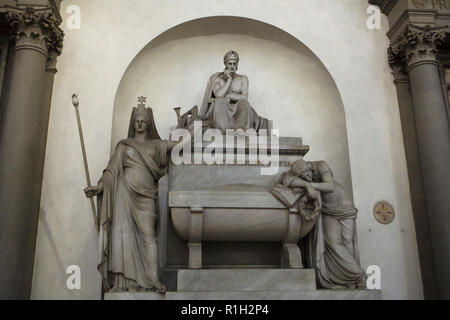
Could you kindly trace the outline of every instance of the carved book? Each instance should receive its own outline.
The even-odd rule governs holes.
[[[287,188],[285,187],[280,184],[277,184],[271,191],[274,196],[279,200],[288,208],[292,208],[297,202],[304,194],[304,190],[301,188],[293,188],[295,189]]]

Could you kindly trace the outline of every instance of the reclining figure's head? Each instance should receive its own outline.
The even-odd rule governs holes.
[[[313,179],[313,175],[312,166],[311,162],[307,162],[303,160],[297,160],[291,167],[291,171],[294,175],[298,176],[304,180],[309,181],[307,182],[312,182]]]

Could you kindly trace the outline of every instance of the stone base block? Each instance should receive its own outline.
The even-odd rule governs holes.
[[[250,291],[246,292],[242,291],[218,292],[169,292],[166,296],[166,300],[381,300],[381,291],[376,290],[315,290],[313,291]]]
[[[161,294],[154,292],[108,292],[104,294],[104,300],[164,300],[168,299],[166,297],[167,293],[165,294]]]
[[[177,291],[168,291],[165,295],[152,292],[137,292],[105,293],[104,300],[382,300],[381,290],[317,290],[315,283],[315,272],[310,269],[221,269],[208,270],[179,270],[177,277]]]
[[[315,277],[314,270],[310,269],[216,269],[212,270],[179,270],[177,276],[177,292],[236,292],[241,291],[245,292],[252,291],[307,291],[316,289]]]
[[[312,290],[310,291],[242,291],[214,292],[210,291],[206,292],[168,292],[163,295],[155,293],[138,292],[106,293],[104,299],[107,300],[382,300],[381,290]]]

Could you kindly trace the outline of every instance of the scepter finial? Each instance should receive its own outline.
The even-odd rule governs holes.
[[[79,104],[78,95],[76,95],[75,92],[72,96],[72,102],[74,106],[74,107],[78,107]]]

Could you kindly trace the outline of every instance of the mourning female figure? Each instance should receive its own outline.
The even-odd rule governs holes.
[[[321,287],[332,289],[347,288],[365,288],[366,274],[360,265],[356,229],[356,220],[358,211],[355,207],[352,200],[346,197],[343,188],[334,179],[332,171],[325,161],[308,162],[300,160],[293,164],[290,172],[283,177],[282,183],[285,187],[294,188],[304,188],[309,196],[316,199],[320,197],[321,207],[319,218],[314,229],[307,238],[308,258],[309,265],[315,269],[318,281]]]
[[[140,104],[138,108],[133,108],[129,129],[128,138],[119,142],[114,153],[97,185],[84,189],[87,197],[98,196],[98,212],[101,226],[100,235],[100,249],[98,269],[102,275],[105,291],[152,291],[165,292],[166,288],[161,282],[158,275],[158,253],[156,231],[156,204],[158,180],[165,174],[168,157],[168,153],[175,143],[161,140],[155,126],[151,109]]]

